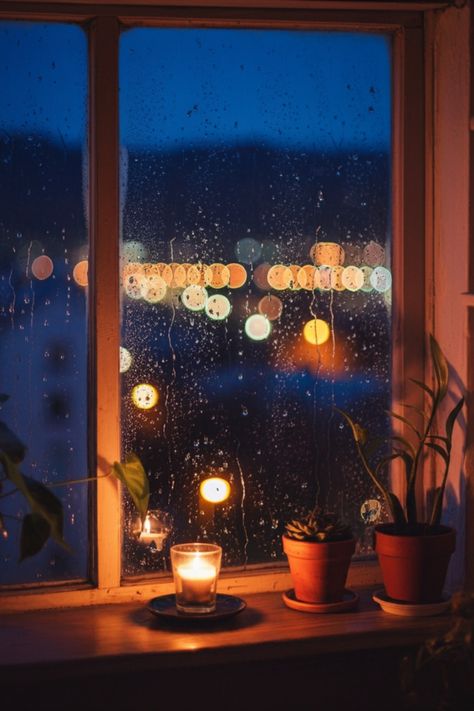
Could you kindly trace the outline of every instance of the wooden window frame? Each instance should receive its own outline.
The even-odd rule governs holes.
[[[120,458],[120,398],[118,353],[120,341],[119,257],[118,43],[121,26],[265,27],[327,29],[388,32],[393,35],[393,120],[392,217],[394,292],[397,296],[393,312],[393,372],[398,374],[394,390],[394,405],[403,398],[419,399],[419,394],[397,386],[410,378],[424,378],[424,352],[428,310],[425,304],[425,197],[425,180],[431,160],[430,137],[426,138],[424,87],[427,63],[425,53],[425,10],[447,5],[434,2],[305,2],[280,0],[257,3],[238,2],[187,2],[185,8],[180,0],[169,0],[166,6],[158,6],[149,0],[141,7],[112,2],[75,4],[64,0],[62,4],[32,1],[0,3],[0,19],[15,19],[78,22],[88,27],[90,35],[90,295],[90,415],[91,469],[103,475],[111,462]],[[14,610],[137,600],[174,591],[171,579],[157,578],[141,582],[121,581],[121,492],[118,482],[110,477],[97,482],[93,523],[95,530],[90,585],[25,588],[0,594],[3,609]],[[220,591],[241,594],[291,588],[289,572],[276,569],[224,574],[220,582]],[[351,567],[350,585],[372,584],[379,581],[378,566],[373,562],[357,562]],[[394,470],[395,488],[402,493],[404,483],[400,471]]]

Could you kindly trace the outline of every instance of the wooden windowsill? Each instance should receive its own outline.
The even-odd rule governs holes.
[[[247,662],[315,656],[323,654],[413,646],[446,630],[450,617],[405,618],[384,614],[372,601],[369,589],[361,589],[359,611],[325,615],[313,615],[286,609],[279,593],[265,593],[246,596],[248,608],[235,617],[204,628],[188,622],[187,626],[165,623],[152,616],[143,604],[106,605],[75,609],[38,611],[0,617],[0,689],[3,681],[23,678],[25,670],[41,679],[52,678],[71,671],[76,676],[113,669],[118,672],[132,662],[134,668],[142,671],[233,663],[243,659]]]

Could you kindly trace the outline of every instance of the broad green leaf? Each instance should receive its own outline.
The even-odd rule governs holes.
[[[5,423],[0,421],[0,450],[8,456],[13,462],[18,463],[24,459],[26,448],[24,444],[19,439],[9,428]]]
[[[67,549],[69,549],[63,538],[63,508],[62,503],[59,498],[40,482],[27,476],[23,476],[26,487],[28,492],[30,505],[33,513],[41,515],[49,524],[52,538],[57,542]]]
[[[143,521],[144,521],[148,510],[149,498],[149,485],[148,478],[140,460],[134,453],[127,455],[124,462],[114,462],[112,469],[112,473],[126,486],[134,504]]]
[[[433,442],[428,442],[427,441],[426,446],[435,451],[442,457],[446,465],[450,464],[448,463],[450,458],[448,453],[444,448],[437,444]]]
[[[418,380],[413,378],[409,378],[409,380],[415,384],[423,390],[430,396],[433,401],[435,397],[434,391],[431,388],[421,381]]]
[[[51,530],[48,521],[41,515],[37,513],[30,513],[23,516],[20,541],[20,562],[27,558],[36,555],[43,547],[50,535]]]
[[[415,434],[420,441],[421,439],[421,435],[417,428],[406,418],[392,411],[387,411],[385,412],[393,417],[407,425]]]
[[[451,411],[448,416],[446,423],[446,434],[450,445],[451,443],[453,430],[455,422],[464,404],[464,398],[462,397]]]
[[[344,411],[336,407],[334,409],[342,415],[348,423],[350,425],[355,442],[364,445],[367,440],[367,434],[366,430],[357,423]]]
[[[449,376],[448,365],[445,357],[439,345],[433,335],[430,334],[430,344],[431,356],[436,378],[437,380],[439,391],[439,399],[442,400],[446,394],[448,385]]]

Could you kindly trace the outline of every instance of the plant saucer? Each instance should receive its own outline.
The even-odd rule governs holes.
[[[385,612],[395,615],[410,617],[417,617],[434,616],[442,614],[449,610],[451,601],[451,596],[447,594],[443,594],[441,601],[426,603],[413,603],[395,600],[387,596],[384,590],[379,590],[373,593],[372,598],[381,608]]]
[[[294,589],[290,589],[282,594],[282,598],[286,606],[292,609],[304,612],[320,614],[335,613],[351,610],[357,607],[359,600],[359,595],[354,591],[347,589],[344,592],[342,600],[336,602],[322,603],[311,603],[298,600],[295,595]]]

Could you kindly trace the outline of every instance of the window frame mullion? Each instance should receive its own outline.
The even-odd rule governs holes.
[[[92,577],[99,588],[119,587],[121,575],[121,494],[119,482],[108,474],[112,463],[120,459],[120,390],[119,367],[120,324],[119,271],[119,132],[118,109],[118,60],[119,22],[117,17],[96,17],[89,25],[90,119],[89,123],[90,155],[89,187],[91,256],[90,261],[90,352],[89,391],[93,420],[90,424],[90,438],[93,467],[99,478],[95,494],[95,513],[92,517],[96,532],[96,545]]]

